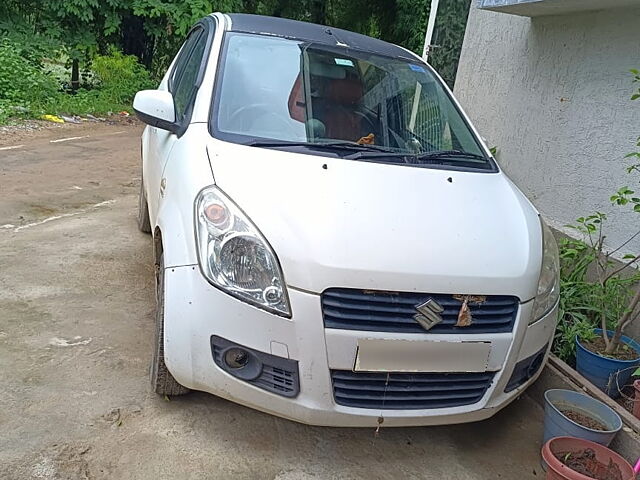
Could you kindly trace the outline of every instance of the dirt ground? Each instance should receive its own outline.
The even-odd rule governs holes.
[[[471,480],[543,478],[539,454],[542,434],[541,409],[526,395],[489,421],[452,427],[383,429],[376,439],[373,430],[309,427],[261,413],[201,392],[168,401],[151,393],[147,377],[152,340],[154,299],[151,239],[136,229],[135,217],[139,176],[139,124],[124,122],[115,124],[64,125],[37,131],[0,131],[0,479],[274,479],[444,479]]]

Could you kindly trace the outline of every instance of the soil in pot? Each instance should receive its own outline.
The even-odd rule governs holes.
[[[636,391],[633,384],[627,384],[620,389],[620,397],[614,400],[626,410],[640,420],[640,391]],[[636,382],[640,382],[640,380],[635,379]]]
[[[603,338],[599,335],[592,341],[585,341],[581,340],[581,344],[589,351],[598,355],[608,358],[612,358],[618,360],[628,361],[638,359],[638,353],[632,348],[621,342],[616,351],[615,351],[610,354],[605,354],[606,346]]]
[[[629,412],[633,414],[633,412],[635,401],[635,390],[632,385],[626,385],[621,389],[621,396],[615,400],[618,404],[622,406]]]
[[[578,411],[566,408],[560,408],[559,406],[560,411],[568,418],[584,427],[589,428],[595,430],[603,431],[607,431],[608,429],[605,425],[589,416],[583,414]]]
[[[554,454],[557,459],[572,470],[593,479],[600,480],[624,480],[619,466],[610,459],[608,465],[603,464],[596,459],[595,451],[589,448],[576,452],[558,452]]]

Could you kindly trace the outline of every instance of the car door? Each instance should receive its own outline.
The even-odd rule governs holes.
[[[174,102],[176,130],[172,132],[155,127],[148,127],[148,149],[143,168],[151,223],[155,225],[159,202],[164,192],[166,181],[162,175],[173,146],[185,132],[189,124],[194,101],[205,66],[204,61],[206,52],[213,36],[214,22],[202,22],[196,25],[189,34],[174,63],[173,68],[159,89],[167,89],[172,94]]]

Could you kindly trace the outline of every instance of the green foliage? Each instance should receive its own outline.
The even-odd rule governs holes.
[[[133,0],[131,13],[135,16],[143,18],[144,32],[147,37],[147,41],[153,43],[153,59],[149,63],[153,76],[160,77],[164,72],[170,63],[190,29],[198,20],[215,11],[229,12],[236,11],[243,11],[243,0]]]
[[[613,329],[626,310],[633,291],[632,287],[635,281],[640,280],[640,275],[630,276],[615,275],[605,282],[596,279],[599,262],[607,271],[615,266],[611,260],[604,258],[603,252],[598,250],[597,243],[564,237],[559,244],[561,268],[559,320],[552,352],[573,365],[575,353],[575,336],[587,340],[594,339],[593,329],[600,328],[603,317],[609,329]],[[576,226],[570,226],[596,241],[602,228],[606,216],[599,213],[591,216],[578,219]]]
[[[634,197],[635,191],[631,190],[627,187],[622,187],[612,196],[610,198],[611,202],[618,205],[622,205],[633,204],[633,211],[640,213],[640,198],[635,196]],[[630,173],[636,170],[639,165],[633,165],[633,168],[627,171]]]
[[[98,55],[93,59],[92,68],[94,76],[94,83],[91,89],[80,89],[74,94],[68,94],[60,93],[47,107],[50,112],[68,114],[105,113],[112,111],[130,110],[132,101],[137,91],[155,86],[151,79],[148,71],[142,67],[134,56],[126,55],[112,49],[108,55]]]
[[[458,63],[466,26],[471,0],[448,0],[440,3],[432,43],[437,46],[429,55],[430,62],[451,88],[453,88],[457,71]]]
[[[321,23],[348,29],[400,44],[418,53],[422,51],[430,4],[430,0],[352,0],[348,2],[337,0],[91,0],[4,0],[0,5],[0,32],[20,32],[54,41],[63,48],[69,60],[88,61],[97,53],[105,53],[110,44],[127,53],[135,53],[147,67],[154,65],[153,70],[159,72],[166,68],[190,28],[197,20],[214,11],[255,13]],[[433,58],[434,64],[451,84],[455,74],[457,57],[464,32],[470,0],[450,0],[441,3],[435,41],[442,46]]]
[[[620,205],[630,204],[632,208],[636,213],[640,213],[640,196],[634,196],[634,191],[626,187],[618,191],[611,200]],[[638,183],[640,186],[640,150],[629,153],[624,157],[629,162],[626,169],[629,174],[637,175]],[[631,73],[633,76],[633,83],[640,83],[640,71],[632,68]],[[636,100],[640,99],[640,88],[637,88],[631,97],[631,100]],[[636,140],[636,147],[640,148],[640,136]]]
[[[130,103],[114,103],[109,96],[105,96],[100,90],[89,90],[80,88],[75,94],[61,93],[41,110],[39,113],[51,113],[67,115],[105,114],[109,112],[130,111]]]
[[[59,82],[29,59],[20,55],[21,48],[6,38],[0,40],[0,123],[5,123],[10,116],[26,116],[37,117],[45,113],[68,114],[105,113],[111,111],[130,110],[131,101],[138,90],[154,87],[147,70],[142,67],[134,56],[125,55],[113,49],[106,55],[97,55],[93,61],[93,84],[79,90],[73,94],[62,91]]]
[[[575,352],[573,343],[576,336],[588,340],[591,331],[598,327],[615,331],[611,338],[604,332],[603,337],[606,347],[605,355],[613,354],[620,344],[620,338],[627,327],[640,318],[640,273],[639,269],[640,253],[628,253],[622,257],[622,263],[612,261],[613,255],[629,245],[631,241],[640,236],[640,229],[614,250],[606,249],[604,227],[607,217],[604,213],[596,212],[595,214],[577,219],[577,224],[572,226],[582,238],[581,240],[569,239],[562,241],[560,246],[561,280],[560,319],[555,335],[554,352],[566,361],[571,361]],[[630,187],[621,187],[609,198],[613,205],[623,207],[631,206],[634,212],[640,213],[640,199]],[[624,157],[635,162],[627,167],[628,174],[640,174],[640,152],[633,152]],[[640,83],[640,71],[632,69],[633,83]],[[640,88],[631,96],[631,100],[640,99]],[[640,147],[640,136],[635,145]]]
[[[0,39],[0,122],[6,121],[9,116],[27,112],[44,104],[56,96],[58,87],[54,79],[45,73],[28,59],[23,57],[19,53],[20,49],[12,42],[7,39]]]
[[[326,19],[323,23],[368,35],[401,45],[421,55],[423,46],[430,4],[430,0],[354,0],[350,2],[341,2],[333,1],[327,2],[327,14]]]
[[[413,51],[419,55],[422,55],[423,47],[431,2],[428,0],[396,0],[396,8],[395,17],[389,26],[387,31],[383,32],[383,39],[403,46]],[[385,16],[385,5],[380,13]],[[439,20],[443,11],[439,11],[438,16]],[[448,2],[441,2],[442,5]],[[465,24],[466,22],[466,12],[465,15]]]
[[[184,38],[195,22],[201,18],[215,11],[221,11],[226,12],[239,11],[243,10],[243,2],[238,0],[136,0],[133,3],[133,14],[149,19],[159,19],[159,22],[152,22],[146,25],[154,36],[173,35]]]
[[[633,76],[633,80],[631,80],[635,83],[640,83],[640,71],[637,69],[631,69],[630,72]],[[640,99],[640,87],[637,92],[634,92],[631,97],[631,100],[635,100]]]
[[[154,83],[152,82],[148,71],[138,62],[137,58],[131,55],[124,55],[113,48],[108,55],[99,55],[94,58],[92,64],[92,71],[94,72],[97,83],[96,87],[100,90],[100,94],[102,98],[114,104],[125,104],[131,102],[137,91],[154,87]]]
[[[6,117],[13,101],[6,98],[20,96],[19,105],[34,111],[52,107],[51,85],[69,87],[78,92],[71,98],[53,95],[67,111],[88,109],[92,103],[104,106],[110,101],[116,104],[126,103],[136,85],[149,86],[149,76],[156,80],[163,74],[191,27],[197,20],[214,11],[254,13],[314,22],[348,29],[396,43],[421,55],[430,6],[429,0],[246,0],[47,0],[3,0],[0,4],[0,39],[11,42],[15,50],[11,61],[22,63],[18,72],[26,72],[23,60],[34,67],[24,75],[25,82],[44,82],[47,88],[37,88],[43,93],[29,93],[20,86],[11,89],[12,94],[0,94],[0,116]],[[442,46],[430,59],[449,84],[453,83],[470,0],[450,0],[441,4],[435,41]],[[134,70],[123,64],[131,53],[152,73],[146,74],[139,64]],[[41,74],[53,68],[62,78],[55,79],[53,75]],[[119,57],[112,53],[113,49],[124,54]],[[101,65],[105,58],[110,58],[110,64]],[[113,75],[126,75],[115,80]],[[89,82],[94,77],[98,83]],[[99,96],[95,89],[103,91]]]
[[[43,73],[40,69],[18,53],[19,49],[9,40],[4,39],[0,41],[0,99],[8,100],[20,103],[28,102],[32,100],[45,98],[55,93],[57,86],[52,78]]]
[[[59,57],[62,52],[62,48],[58,42],[49,37],[33,33],[27,24],[20,23],[14,24],[4,21],[0,21],[0,40],[10,43],[15,53],[37,68],[42,68],[44,65],[43,59]]]

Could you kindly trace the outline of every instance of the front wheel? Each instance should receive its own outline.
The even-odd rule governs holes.
[[[161,254],[157,271],[157,302],[155,320],[155,339],[153,349],[153,353],[150,371],[150,378],[153,390],[156,394],[171,396],[187,394],[190,390],[177,382],[167,368],[164,359],[164,266],[163,255]]]

